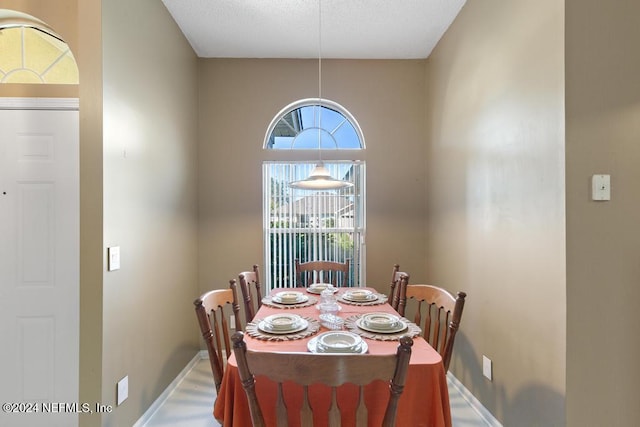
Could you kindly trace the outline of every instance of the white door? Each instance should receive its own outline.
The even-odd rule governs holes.
[[[5,404],[0,413],[0,426],[48,426],[78,426],[74,405],[78,399],[79,342],[79,138],[78,111],[0,110],[0,340],[0,403]],[[64,402],[70,406],[51,405]]]

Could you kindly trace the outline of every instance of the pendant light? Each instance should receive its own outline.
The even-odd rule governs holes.
[[[306,179],[290,182],[289,186],[294,189],[317,190],[326,190],[346,188],[353,186],[353,183],[346,181],[337,179],[332,177],[322,161],[322,150],[321,143],[322,125],[321,121],[322,113],[322,39],[321,31],[322,23],[322,13],[321,4],[322,0],[318,0],[318,54],[318,90],[319,94],[318,99],[318,143],[319,161],[312,170],[310,174]]]

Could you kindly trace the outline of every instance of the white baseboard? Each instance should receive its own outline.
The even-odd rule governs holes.
[[[206,350],[200,350],[177,376],[166,388],[161,394],[149,407],[133,426],[134,427],[144,427],[170,396],[186,376],[195,366],[200,360],[208,358],[208,354]]]
[[[450,386],[454,387],[462,397],[470,406],[485,422],[488,427],[503,427],[502,425],[481,403],[451,372],[447,372],[447,378]]]

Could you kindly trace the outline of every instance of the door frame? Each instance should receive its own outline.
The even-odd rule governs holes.
[[[4,97],[0,97],[0,109],[5,110],[45,110],[68,111],[79,110],[79,98],[24,98]]]

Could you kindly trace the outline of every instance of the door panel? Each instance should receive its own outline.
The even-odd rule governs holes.
[[[23,426],[78,426],[77,413],[43,413],[43,403],[76,403],[78,398],[79,330],[79,170],[78,111],[0,110],[0,335],[4,343],[0,348],[0,402],[35,404],[31,409],[38,408],[38,413],[0,413],[0,425]],[[73,404],[61,408],[74,409]]]

